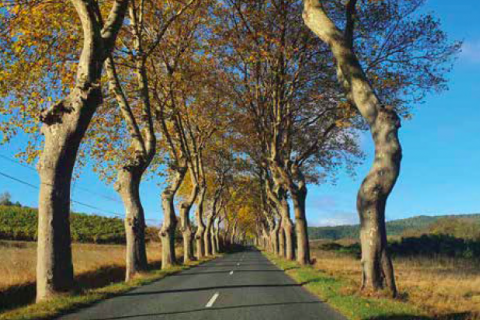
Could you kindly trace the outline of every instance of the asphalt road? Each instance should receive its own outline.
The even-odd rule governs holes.
[[[270,262],[258,251],[254,249],[227,255],[223,257],[118,296],[98,303],[93,306],[59,318],[63,320],[73,320],[150,319],[189,320],[197,319],[214,320],[253,320],[257,319],[268,320],[285,320],[289,319],[302,320],[316,319],[333,320],[346,320],[344,318],[292,280],[285,273]]]

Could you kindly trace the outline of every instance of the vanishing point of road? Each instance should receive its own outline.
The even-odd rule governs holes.
[[[141,320],[153,319],[184,320],[288,320],[292,319],[297,320],[344,320],[346,319],[291,279],[258,251],[253,249],[231,254],[227,254],[222,257],[123,294],[58,318],[64,320],[112,320],[116,319]]]

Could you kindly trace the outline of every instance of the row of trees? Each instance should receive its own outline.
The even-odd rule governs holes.
[[[21,130],[29,134],[30,140],[24,154],[28,162],[39,156],[38,169],[40,180],[37,279],[37,301],[47,299],[74,286],[69,222],[70,187],[75,165],[91,164],[107,182],[113,182],[125,206],[127,282],[148,267],[145,246],[145,219],[139,192],[141,181],[148,175],[162,175],[166,181],[161,200],[164,218],[160,233],[162,244],[162,269],[176,264],[175,243],[178,210],[184,249],[184,262],[214,254],[225,244],[250,237],[267,240],[272,251],[302,264],[310,263],[306,208],[307,186],[333,180],[338,170],[345,169],[351,173],[363,157],[359,144],[359,132],[369,129],[375,144],[374,163],[359,192],[357,204],[361,223],[363,286],[375,290],[387,287],[396,294],[393,269],[386,247],[385,204],[399,174],[401,151],[398,135],[400,116],[409,117],[411,103],[420,101],[428,91],[444,89],[452,58],[459,49],[459,43],[449,43],[436,18],[420,12],[424,0],[405,1],[395,0],[372,1],[264,0],[189,1],[121,0],[106,2],[94,0],[73,0],[66,2],[29,0],[2,2],[0,28],[1,59],[2,63],[0,94],[4,102],[2,129],[4,140],[8,141]],[[189,220],[193,208],[196,230]]]

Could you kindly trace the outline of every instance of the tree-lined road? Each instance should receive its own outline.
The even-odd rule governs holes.
[[[255,249],[231,254],[180,273],[97,304],[93,306],[59,318],[65,320],[157,319],[189,320],[196,319],[216,319],[241,320],[267,319],[282,320],[292,319],[305,320],[312,319],[343,320],[344,318],[292,280]]]

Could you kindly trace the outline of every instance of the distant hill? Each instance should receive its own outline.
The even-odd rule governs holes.
[[[124,224],[121,219],[104,217],[77,213],[72,213],[70,216],[72,240],[76,242],[103,243],[125,243],[125,238]],[[38,212],[36,208],[0,205],[0,240],[12,240],[35,241],[37,237],[37,216]]]
[[[409,218],[391,221],[387,222],[387,234],[390,236],[397,236],[409,231],[418,231],[426,229],[440,219],[449,218],[455,218],[468,219],[475,223],[480,223],[480,214],[466,214],[464,215],[423,216],[417,216]],[[336,240],[346,238],[359,238],[359,225],[344,225],[346,226],[322,227],[309,227],[309,237],[311,240],[320,239]]]

